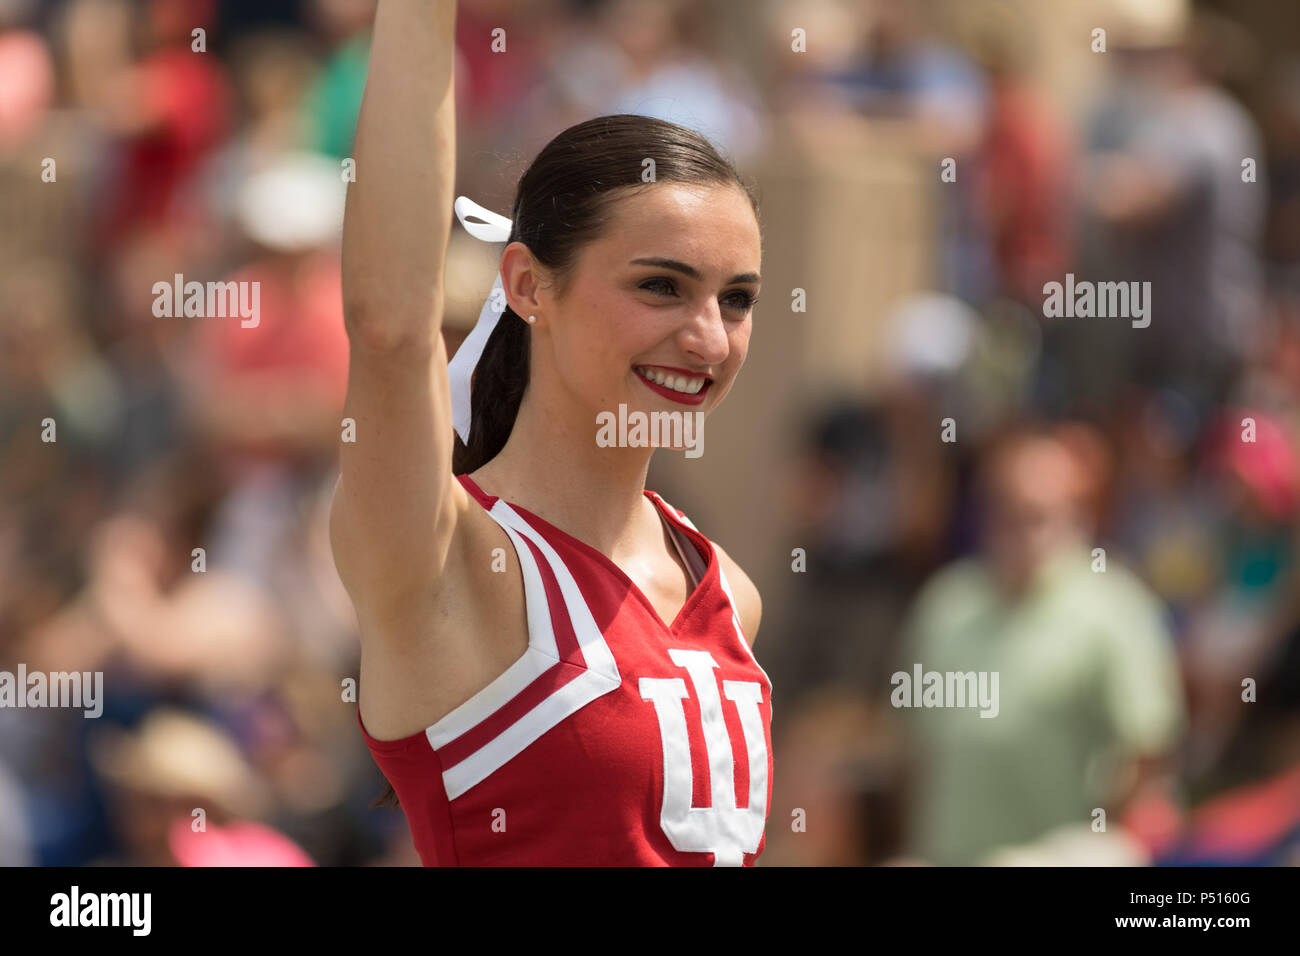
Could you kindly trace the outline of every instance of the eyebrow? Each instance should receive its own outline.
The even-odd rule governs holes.
[[[630,260],[629,264],[655,266],[680,272],[697,281],[703,280],[703,274],[695,268],[681,261],[660,257],[643,257]],[[761,279],[758,273],[751,272],[733,275],[726,284],[745,283],[759,283]]]

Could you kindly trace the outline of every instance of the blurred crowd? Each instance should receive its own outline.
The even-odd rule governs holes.
[[[697,127],[747,170],[762,162],[780,115],[796,111],[888,122],[933,158],[956,157],[962,174],[945,183],[934,247],[935,287],[899,302],[883,322],[892,375],[883,387],[810,416],[792,496],[809,562],[786,606],[766,609],[759,657],[776,685],[776,786],[764,863],[1195,862],[1300,863],[1300,126],[1300,59],[1259,63],[1245,27],[1178,3],[1108,4],[1109,80],[1076,115],[1056,105],[1013,36],[991,28],[958,41],[904,0],[808,3],[807,24],[834,28],[835,56],[786,57],[790,3],[462,0],[457,24],[458,192],[505,213],[513,187],[495,160],[524,162],[560,128],[600,113],[642,112]],[[327,526],[347,369],[337,242],[353,132],[364,86],[373,0],[0,0],[0,671],[104,671],[103,713],[0,708],[0,864],[417,864],[401,812],[370,808],[384,785],[356,726],[357,637],[351,607],[332,567]],[[1151,323],[1043,317],[1043,283],[1077,280],[1151,282]],[[999,672],[1001,712],[896,707],[891,674],[924,670]],[[261,318],[158,316],[156,282],[259,282]],[[489,286],[478,273],[448,314],[471,322]],[[1248,111],[1238,85],[1243,62],[1265,77]],[[784,65],[760,77],[740,41]],[[958,441],[941,440],[939,423],[956,408]],[[788,826],[793,807],[807,812],[807,830]],[[505,27],[505,56],[489,43]]]
[[[1291,182],[1297,109],[1294,58],[1261,63],[1257,37],[1219,11],[1172,2],[1110,4],[1083,23],[1105,25],[1106,81],[1093,85],[1074,114],[1062,110],[1033,72],[1033,49],[1003,22],[957,45],[915,13],[919,6],[883,1],[844,63],[795,78],[798,97],[827,97],[840,110],[915,124],[933,159],[954,157],[963,174],[943,183],[935,288],[901,299],[885,320],[889,380],[871,399],[839,401],[811,420],[795,494],[808,556],[772,666],[798,702],[784,725],[777,785],[812,793],[825,826],[817,840],[781,832],[768,862],[995,864],[1300,864],[1300,342]],[[909,681],[927,672],[999,676],[1000,702],[994,720],[963,706],[927,707]],[[1048,310],[1047,283],[1121,282],[1149,290],[1145,314]]]

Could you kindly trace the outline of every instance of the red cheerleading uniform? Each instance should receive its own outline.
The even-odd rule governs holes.
[[[622,866],[655,865],[752,865],[763,849],[772,788],[771,683],[746,642],[716,547],[681,513],[647,489],[697,583],[672,625],[665,625],[641,590],[606,556],[526,510],[484,493],[467,475],[458,479],[512,539],[523,572],[529,640],[526,652],[492,683],[425,730],[395,741],[378,741],[360,727],[372,755],[398,795],[424,865]]]

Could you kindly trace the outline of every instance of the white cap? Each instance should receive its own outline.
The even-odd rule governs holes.
[[[341,235],[346,187],[340,162],[315,153],[297,152],[282,154],[266,166],[250,175],[239,187],[235,202],[236,218],[248,236],[261,245],[283,252],[303,251],[322,246],[339,239]]]

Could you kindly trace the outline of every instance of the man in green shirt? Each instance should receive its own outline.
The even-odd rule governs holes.
[[[921,859],[941,865],[976,865],[1000,848],[1029,843],[1064,824],[1098,828],[1096,809],[1106,810],[1106,828],[1116,827],[1129,800],[1156,784],[1152,772],[1177,740],[1186,719],[1178,667],[1159,602],[1136,577],[1085,544],[1087,469],[1070,445],[1051,432],[1028,430],[997,443],[986,458],[980,481],[987,521],[983,553],[942,570],[922,590],[908,621],[892,700],[904,719],[909,775],[907,850]],[[997,692],[992,704],[968,693],[965,703],[936,689],[927,698],[909,685],[921,674],[965,676],[968,686]]]

